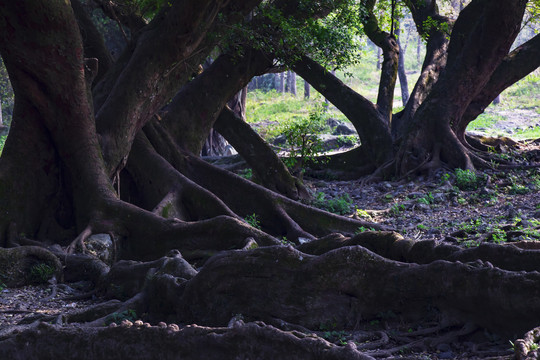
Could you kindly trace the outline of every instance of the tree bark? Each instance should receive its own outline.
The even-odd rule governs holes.
[[[309,99],[310,97],[310,85],[308,81],[304,80],[304,99]]]
[[[440,15],[438,9],[436,2],[431,0],[420,3],[411,1],[406,1],[407,6],[411,12],[419,35],[417,50],[417,57],[420,58],[421,36],[427,37],[426,54],[422,67],[421,73],[410,95],[409,100],[405,106],[404,110],[393,118],[392,129],[392,134],[395,140],[399,142],[410,123],[420,105],[425,99],[438,79],[441,72],[446,65],[448,42],[448,37],[446,33],[440,29],[432,28],[427,31],[424,27],[424,23],[430,19],[434,19],[441,24],[446,24],[447,28],[452,28],[452,22],[448,19]]]
[[[465,148],[450,127],[458,122],[470,103],[481,91],[509,49],[518,32],[526,1],[511,1],[513,2],[476,0],[464,9],[454,26],[451,42],[448,49],[448,62],[439,79],[414,115],[414,121],[398,154],[398,172],[402,175],[422,168],[427,169],[438,165],[441,161],[453,168],[473,169],[473,164]],[[438,143],[433,142],[437,133]],[[486,58],[481,63],[477,60],[481,58]],[[414,157],[403,155],[414,153]]]
[[[224,54],[218,57],[208,69],[204,71],[182,89],[173,99],[167,110],[167,114],[163,117],[163,122],[176,139],[177,143],[186,150],[199,155],[213,125],[224,107],[231,98],[249,83],[252,77],[263,73],[272,65],[271,60],[264,53],[254,50],[246,50],[245,55],[241,56],[235,56]]]
[[[405,54],[405,47],[403,47],[400,39],[401,31],[400,24],[399,22],[397,27],[396,25],[396,39],[398,46],[400,50],[399,52],[398,67],[398,74],[400,85],[402,101],[404,107],[407,103],[409,98],[409,94],[407,76],[405,70],[405,60],[404,62]]]
[[[290,71],[288,72],[289,80],[289,92],[294,96],[298,95],[297,94],[296,87],[296,73],[292,71]]]
[[[461,119],[453,124],[453,129],[460,140],[465,142],[465,131],[468,124],[481,114],[488,105],[495,100],[500,93],[507,88],[533,71],[540,66],[540,35],[536,35],[528,41],[509,53],[497,67],[491,76],[488,82],[468,106]]]
[[[386,33],[380,29],[377,19],[373,14],[373,10],[375,5],[375,1],[371,0],[366,2],[366,10],[369,12],[363,20],[364,30],[366,34],[373,43],[382,49],[382,54],[383,60],[380,68],[381,72],[377,101],[377,107],[388,125],[391,123],[395,85],[397,77],[399,50],[399,46],[393,34]]]

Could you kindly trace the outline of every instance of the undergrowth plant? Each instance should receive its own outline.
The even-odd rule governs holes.
[[[251,226],[260,230],[261,229],[260,222],[259,218],[257,214],[253,213],[253,214],[246,216],[244,220]]]
[[[319,106],[309,113],[309,117],[297,117],[292,119],[284,124],[281,131],[286,139],[286,143],[288,148],[289,156],[284,159],[284,163],[289,167],[294,175],[302,177],[306,161],[318,162],[317,155],[323,152],[323,143],[318,134],[328,128],[326,121],[326,108],[323,106]]]
[[[3,135],[1,136],[0,137],[0,156],[1,156],[5,143],[7,136],[8,135]]]
[[[129,309],[118,313],[117,312],[113,313],[110,315],[105,319],[105,323],[108,327],[111,323],[120,323],[124,320],[127,320],[132,322],[136,320],[137,320],[137,316],[136,311],[132,309]]]
[[[467,170],[457,169],[455,171],[456,182],[456,186],[461,190],[475,190],[480,187],[484,180],[484,176],[478,175],[473,171],[466,169]]]
[[[334,213],[339,215],[343,215],[347,214],[351,211],[352,205],[352,200],[349,195],[346,193],[337,198],[331,199],[327,199],[325,194],[322,192],[317,192],[312,202],[312,206]]]
[[[55,268],[47,264],[43,263],[39,263],[31,267],[30,272],[30,278],[32,282],[43,283],[47,282],[55,273]]]

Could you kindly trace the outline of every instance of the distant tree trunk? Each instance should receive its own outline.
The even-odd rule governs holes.
[[[305,79],[304,81],[304,99],[309,99],[310,97],[310,84]]]
[[[289,71],[288,73],[289,77],[288,78],[289,88],[289,92],[294,96],[298,95],[297,94],[296,87],[296,73],[292,72],[294,71]]]
[[[416,55],[417,61],[417,63],[419,66],[422,62],[421,54],[422,40],[421,36],[419,34],[417,41]]]
[[[282,72],[279,75],[279,79],[280,79],[279,83],[278,92],[281,93],[285,93],[285,74],[286,73]]]
[[[501,95],[499,94],[493,101],[492,103],[495,105],[500,104],[501,100]]]
[[[381,70],[382,62],[382,52],[381,48],[377,46],[377,59],[376,68],[377,70]]]
[[[395,84],[397,79],[399,51],[399,47],[393,34],[387,33],[380,28],[378,21],[373,12],[375,1],[369,3],[370,9],[369,14],[362,19],[364,30],[369,39],[381,49],[382,53],[382,63],[380,66],[381,72],[377,100],[377,108],[386,120],[387,125],[391,123]]]
[[[399,50],[398,67],[398,74],[400,83],[402,98],[403,107],[408,102],[409,96],[407,76],[405,70],[404,58],[405,56],[406,46],[402,46],[400,38],[401,31],[400,27],[400,23],[398,23],[395,32],[397,41],[400,51]]]
[[[243,87],[231,100],[228,101],[228,105],[231,110],[235,113],[235,115],[245,121],[246,115],[246,108],[247,92],[247,87]]]

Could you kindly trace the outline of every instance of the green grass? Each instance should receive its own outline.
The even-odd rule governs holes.
[[[495,114],[489,113],[483,113],[475,120],[468,125],[467,130],[476,130],[480,130],[484,131],[489,130],[499,121],[501,121],[505,119],[503,116]]]

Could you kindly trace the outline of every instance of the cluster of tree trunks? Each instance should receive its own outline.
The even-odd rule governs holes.
[[[16,286],[32,264],[43,262],[58,271],[63,260],[64,279],[91,278],[109,297],[127,297],[125,302],[107,304],[109,313],[133,307],[156,323],[160,319],[225,327],[234,314],[271,323],[277,319],[311,329],[333,320],[339,329],[351,329],[379,312],[390,310],[415,319],[429,309],[503,333],[524,333],[540,318],[537,250],[522,250],[512,247],[483,247],[470,251],[405,240],[390,231],[353,236],[361,226],[387,231],[383,226],[327,213],[295,200],[309,196],[303,184],[290,175],[277,156],[227,103],[256,76],[272,70],[274,55],[251,47],[222,53],[204,72],[200,66],[234,24],[271,29],[264,11],[247,16],[260,1],[189,0],[167,2],[149,24],[132,13],[122,14],[115,20],[126,23],[132,36],[125,50],[113,63],[76,0],[0,1],[0,50],[16,94],[11,130],[0,161],[0,245],[17,254],[0,257]],[[358,172],[369,171],[379,176],[403,175],[443,166],[470,168],[487,163],[486,156],[465,142],[464,127],[506,87],[539,66],[538,36],[509,53],[525,10],[526,0],[473,0],[454,22],[438,14],[436,1],[405,1],[419,29],[429,17],[442,24],[429,30],[426,56],[421,75],[402,113],[391,114],[400,49],[393,35],[383,32],[372,13],[374,1],[366,1],[365,32],[384,51],[380,89],[376,105],[354,92],[306,54],[288,65],[344,112],[358,130],[363,146],[334,162]],[[217,352],[265,354],[269,358],[279,349],[299,358],[370,358],[351,346],[335,347],[319,338],[290,333],[256,323],[225,328],[187,327],[180,332],[156,328],[60,328],[43,325],[1,336],[0,354],[13,359],[37,356],[55,356],[63,343],[77,359],[94,341],[105,345],[89,351],[94,358],[145,357],[140,345],[145,342],[160,344],[172,356],[199,346],[203,359]],[[212,128],[222,133],[253,168],[262,186],[207,163],[198,156]],[[93,234],[108,233],[115,242],[118,263],[108,265],[87,255],[73,254]],[[276,0],[271,4],[285,16],[306,19],[328,15],[334,2],[320,1],[308,11],[296,1]],[[103,326],[103,314],[91,313],[84,321]],[[281,343],[282,347],[269,347],[270,340]],[[444,30],[453,28],[450,40]],[[42,348],[44,336],[51,345]],[[258,221],[243,220],[252,215]]]

